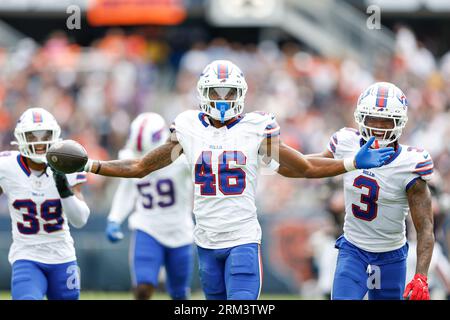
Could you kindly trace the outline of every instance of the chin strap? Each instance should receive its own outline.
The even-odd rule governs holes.
[[[221,119],[221,121],[222,124],[226,121],[224,120],[226,111],[230,108],[230,103],[224,102],[216,102],[216,108],[220,111]]]

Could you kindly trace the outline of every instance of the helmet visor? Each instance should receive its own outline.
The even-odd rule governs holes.
[[[28,143],[37,142],[44,142],[51,141],[53,137],[53,133],[52,130],[39,130],[35,131],[31,131],[25,132],[25,136],[26,140]]]
[[[27,148],[26,155],[35,156],[45,155],[48,149],[53,142],[53,130],[37,130],[35,131],[28,131],[23,134],[25,139]]]
[[[212,88],[208,88],[207,96],[209,100],[216,101],[224,101],[237,100],[238,98],[238,89],[233,87],[210,87]]]

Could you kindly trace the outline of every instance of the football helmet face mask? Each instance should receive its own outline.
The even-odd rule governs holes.
[[[19,119],[15,128],[14,133],[16,140],[11,143],[18,146],[19,152],[24,156],[36,163],[46,163],[46,154],[51,145],[61,140],[60,138],[61,130],[56,120],[51,113],[41,108],[30,108],[23,113]]]
[[[354,115],[355,120],[358,125],[360,134],[362,135],[363,139],[367,141],[371,136],[375,137],[380,147],[385,147],[398,140],[402,133],[403,128],[405,127],[408,119],[407,114],[408,105],[404,93],[397,87],[391,83],[385,82],[379,82],[370,86],[360,95]]]
[[[242,72],[235,64],[227,60],[216,60],[206,66],[201,75],[197,84],[197,89],[200,101],[200,109],[212,118],[218,120],[222,123],[242,113],[244,108],[244,103],[245,97],[248,87]]]
[[[125,148],[132,151],[135,157],[139,157],[147,153],[161,145],[167,140],[169,133],[165,120],[158,114],[150,112],[141,114],[132,121],[129,136]]]

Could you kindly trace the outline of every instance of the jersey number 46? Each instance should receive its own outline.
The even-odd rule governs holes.
[[[218,178],[216,181],[216,174],[213,173],[212,160],[212,151],[203,151],[196,162],[195,169],[195,184],[199,184],[201,195],[212,196],[217,195],[216,185],[218,184],[220,192],[224,195],[237,195],[242,194],[246,186],[246,172],[240,168],[230,168],[229,166],[230,162],[234,162],[238,165],[246,165],[246,156],[240,151],[225,151],[220,154],[218,158]]]

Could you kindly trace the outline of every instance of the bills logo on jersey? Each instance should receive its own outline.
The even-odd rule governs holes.
[[[375,177],[375,174],[372,172],[367,170],[363,170],[363,173],[369,176],[374,177]]]

